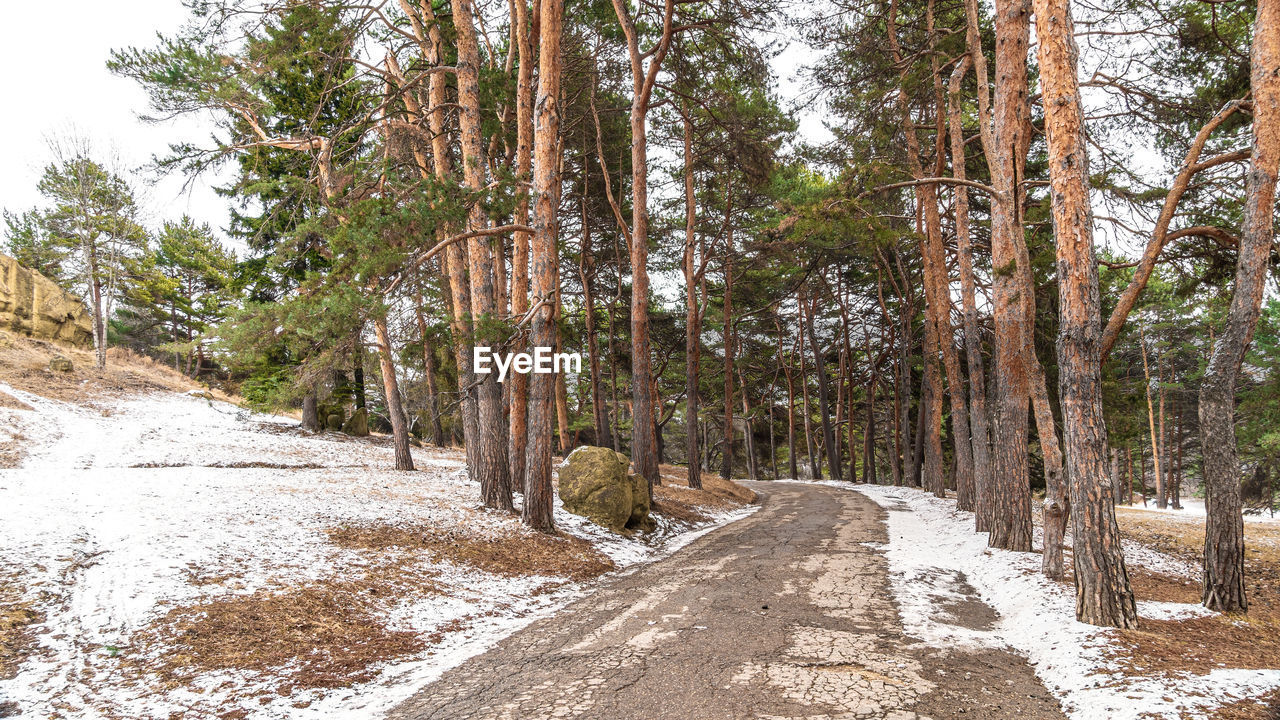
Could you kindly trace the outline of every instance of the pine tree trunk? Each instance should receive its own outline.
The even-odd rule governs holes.
[[[374,322],[381,371],[387,404],[388,416],[391,425],[395,452],[395,469],[401,471],[414,470],[409,441],[408,425],[403,409],[392,354],[392,346],[389,338],[386,319],[378,316]]]
[[[912,440],[918,435],[913,430],[911,407],[913,394],[912,385],[911,352],[912,339],[911,332],[910,312],[905,312],[902,319],[902,336],[899,363],[901,434],[900,438],[901,444],[900,449],[904,471],[902,485],[919,486],[919,461],[914,451],[916,443]]]
[[[415,313],[421,339],[427,396],[426,401],[427,409],[430,416],[432,443],[438,446],[444,446],[444,434],[439,412],[439,394],[435,376],[436,372],[434,356],[427,335],[427,325],[425,317],[422,311],[422,297],[415,297]]]
[[[318,414],[316,393],[313,391],[307,394],[303,399],[302,417],[301,426],[305,429],[312,432],[316,432],[320,430],[321,426]]]
[[[993,276],[992,283],[993,317],[995,328],[995,398],[992,458],[992,519],[989,543],[993,547],[1030,551],[1032,530],[1027,452],[1026,448],[1029,392],[1025,349],[1032,341],[1028,320],[1027,303],[1034,303],[1019,267],[1025,248],[1018,209],[1021,194],[1018,183],[1029,145],[1030,111],[1027,84],[1027,61],[1030,21],[1029,0],[995,0],[996,57],[995,108],[991,108],[986,61],[980,38],[978,0],[966,0],[966,40],[977,78],[979,130],[993,185],[1000,194],[992,199],[991,211]]]
[[[684,174],[685,206],[686,214],[683,270],[685,283],[686,317],[685,355],[686,361],[686,435],[687,483],[689,488],[702,489],[701,470],[698,460],[700,453],[698,442],[700,351],[700,337],[701,333],[696,271],[696,198],[693,168],[693,139],[692,124],[686,115],[683,122]]]
[[[724,347],[723,369],[724,407],[723,415],[722,464],[720,476],[725,479],[731,478],[734,454],[733,403],[734,387],[733,381],[734,351],[734,333],[732,318],[733,260],[734,254],[732,228],[728,228],[726,235],[726,245],[724,259],[723,333]],[[730,212],[728,203],[726,209],[726,221]]]
[[[790,357],[786,369],[788,400],[788,434],[787,438],[788,446],[788,472],[791,479],[798,479],[797,454],[795,419],[795,398],[793,372]]]
[[[1158,360],[1158,369],[1157,382],[1159,386],[1158,399],[1158,416],[1159,454],[1164,460],[1163,471],[1158,481],[1158,488],[1157,507],[1162,510],[1167,509],[1170,492],[1169,484],[1172,468],[1168,454],[1168,448],[1165,424],[1165,413],[1166,391],[1163,385],[1163,354]]]
[[[556,373],[552,376],[554,380],[554,395],[557,430],[561,454],[565,456],[570,452],[576,442],[571,434],[568,406],[567,386],[564,373]],[[558,330],[562,317],[561,291],[562,287],[559,276],[559,265],[557,261],[554,266],[556,272],[553,280],[555,291],[555,300],[553,320],[554,325]],[[563,351],[562,339],[557,331],[555,335],[555,352],[559,353]]]
[[[649,482],[651,488],[659,479],[655,428],[649,420],[653,415],[655,403],[652,387],[648,305],[650,292],[648,270],[649,217],[648,206],[647,114],[651,95],[658,72],[670,46],[673,29],[674,0],[665,0],[662,35],[657,45],[643,54],[639,46],[639,34],[625,0],[613,0],[614,9],[626,38],[633,88],[630,118],[632,176],[632,224],[630,230],[630,256],[632,276],[631,317],[633,419],[632,462],[637,472]]]
[[[1181,403],[1174,405],[1179,409],[1175,415],[1176,421],[1174,436],[1176,468],[1172,485],[1173,493],[1173,509],[1178,510],[1183,509],[1180,500],[1180,492],[1183,480],[1183,463],[1182,436],[1184,420],[1181,411]]]
[[[463,244],[455,242],[447,248],[441,261],[441,270],[448,282],[452,309],[451,328],[457,373],[459,398],[468,472],[473,480],[478,480],[477,470],[479,466],[478,411],[469,347],[472,342],[471,299],[466,277],[467,253]],[[428,126],[432,139],[431,164],[436,180],[447,183],[451,178],[449,138],[445,124],[447,108],[447,84],[443,73],[432,73],[428,79]],[[442,65],[443,38],[431,3],[421,3],[425,24],[419,22],[414,28],[429,65],[435,67]]]
[[[483,192],[485,165],[481,130],[479,76],[479,55],[472,0],[451,0],[454,24],[457,34],[457,68],[458,116],[464,183],[469,190],[478,193]],[[507,419],[503,416],[502,393],[494,372],[476,377],[478,446],[473,474],[480,481],[482,502],[488,507],[506,510],[513,509],[508,462],[508,449],[502,441],[506,433]],[[497,345],[499,338],[489,336],[482,326],[496,317],[495,291],[491,245],[485,237],[474,237],[468,240],[468,275],[475,326],[474,335],[467,350],[480,345]],[[483,228],[487,222],[483,207],[478,202],[469,212],[469,225],[474,231]]]
[[[557,344],[554,308],[548,302],[555,292],[558,261],[556,242],[558,229],[557,218],[560,196],[560,121],[561,42],[564,0],[540,0],[540,54],[534,140],[533,175],[534,233],[532,241],[532,294],[544,303],[534,314],[531,325],[531,343],[537,347],[553,347]],[[529,404],[525,496],[522,519],[532,528],[546,532],[554,530],[551,455],[554,375],[536,373],[531,375]]]
[[[976,286],[969,218],[968,190],[962,184],[955,187],[955,224],[957,236],[957,266],[959,271],[969,389],[968,415],[973,469],[973,505],[977,532],[988,531],[991,520],[991,471],[990,442],[982,351],[976,305]],[[949,130],[953,178],[966,180],[965,146],[961,110],[962,81],[972,61],[966,55],[952,73],[949,89]]]
[[[1049,400],[1044,372],[1034,352],[1034,348],[1029,347],[1027,365],[1030,375],[1034,414],[1043,457],[1046,486],[1046,495],[1042,509],[1043,514],[1044,544],[1041,569],[1048,578],[1059,579],[1064,575],[1063,544],[1070,513],[1070,499],[1064,469],[1064,461]]]
[[[808,460],[810,467],[811,479],[816,480],[822,479],[820,459],[815,450],[811,426],[811,413],[808,389],[804,347],[806,305],[802,291],[798,296],[798,316],[800,339],[799,343],[800,367],[800,380],[802,391],[803,426]]]
[[[832,424],[829,391],[824,355],[818,343],[815,327],[814,316],[817,306],[817,299],[810,299],[808,333],[811,349],[814,355],[814,367],[818,380],[818,400],[823,444],[827,457],[828,470],[832,478],[838,481],[842,479],[840,460],[835,442],[835,434]]]
[[[1236,378],[1258,321],[1273,240],[1273,211],[1280,153],[1280,0],[1259,0],[1252,47],[1253,148],[1245,180],[1246,194],[1233,294],[1225,325],[1217,338],[1200,390],[1199,409],[1207,508],[1203,600],[1210,609],[1227,612],[1243,612],[1248,609],[1244,585],[1244,540],[1240,486],[1241,475],[1234,424],[1234,398]]]
[[[512,20],[518,64],[516,91],[516,174],[520,179],[531,179],[533,134],[533,81],[534,51],[531,33],[528,0],[511,0],[514,16]],[[527,484],[526,478],[529,390],[529,375],[511,372],[506,381],[509,385],[508,422],[509,443],[508,461],[512,488],[524,490]],[[511,315],[519,320],[528,314],[530,282],[529,273],[530,233],[516,231],[513,239],[511,298]],[[518,192],[515,221],[528,226],[530,218],[530,197],[528,192]],[[527,337],[518,337],[513,344],[513,351],[519,352],[528,346]]]
[[[1164,495],[1163,478],[1161,472],[1161,462],[1163,451],[1158,442],[1158,433],[1152,393],[1152,379],[1149,366],[1145,334],[1145,325],[1143,331],[1140,342],[1142,353],[1144,377],[1146,381],[1146,399],[1148,414],[1149,431],[1153,462],[1153,469],[1158,507],[1164,510],[1163,499]]]
[[[582,202],[583,243],[580,264],[580,275],[583,288],[584,327],[588,346],[588,357],[593,416],[593,427],[596,446],[612,447],[612,436],[602,382],[601,367],[597,334],[594,286],[595,276],[595,259],[592,253],[591,230],[587,208],[587,173],[584,172],[584,182]]]
[[[1092,217],[1089,195],[1089,171],[1077,74],[1077,51],[1068,0],[1035,0],[1039,60],[1048,145],[1053,219],[1057,247],[1060,317],[1058,344],[1060,387],[1071,491],[1073,550],[1077,619],[1085,623],[1129,628],[1137,625],[1136,606],[1126,570],[1106,465],[1107,438],[1103,412],[1100,355],[1101,326],[1098,275],[1092,236]]]

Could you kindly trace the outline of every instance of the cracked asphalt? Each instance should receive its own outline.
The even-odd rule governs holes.
[[[678,720],[748,718],[812,720],[963,718],[1034,720],[1065,717],[1023,658],[999,650],[970,653],[925,647],[902,632],[887,581],[886,562],[875,546],[886,541],[883,509],[858,493],[820,485],[758,483],[762,506],[755,514],[706,535],[667,558],[606,581],[593,594],[507,638],[493,649],[455,668],[395,709],[388,717],[403,720],[482,718],[607,718],[611,720]],[[995,614],[976,597],[951,611],[957,624],[990,625]]]

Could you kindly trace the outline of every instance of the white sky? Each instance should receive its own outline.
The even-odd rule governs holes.
[[[188,13],[178,0],[130,0],[123,2],[63,0],[54,7],[38,2],[6,3],[0,14],[0,66],[7,69],[5,81],[6,108],[0,115],[0,131],[5,140],[0,146],[0,206],[11,211],[22,211],[41,203],[35,186],[51,156],[47,139],[67,135],[84,136],[103,160],[118,155],[125,170],[137,169],[167,150],[169,141],[206,138],[210,133],[194,118],[158,125],[145,124],[137,116],[147,110],[147,96],[135,82],[112,75],[105,66],[110,50],[131,45],[152,46],[157,32],[172,33],[181,27]],[[183,178],[173,176],[151,186],[152,176],[142,173],[133,178],[150,226],[186,213],[218,230],[227,224],[227,201],[214,194],[207,181],[196,184],[189,192],[182,191]]]
[[[0,116],[0,128],[6,141],[0,144],[0,206],[11,211],[25,210],[42,202],[35,187],[44,168],[51,158],[49,139],[71,135],[87,138],[100,158],[118,157],[123,169],[136,170],[133,180],[150,226],[188,214],[220,231],[228,222],[228,201],[216,195],[209,184],[218,180],[203,177],[184,190],[182,176],[157,178],[143,167],[155,155],[165,153],[170,142],[185,140],[202,141],[210,130],[200,118],[190,117],[157,125],[144,123],[138,115],[147,111],[147,96],[135,82],[109,74],[105,65],[111,49],[129,46],[152,46],[157,32],[172,33],[179,29],[189,14],[179,0],[130,0],[126,3],[83,0],[63,0],[54,14],[42,3],[8,3],[0,16],[0,66],[12,69],[5,81],[8,106]],[[793,100],[806,89],[797,67],[814,58],[814,49],[794,41],[773,63],[783,101]],[[823,127],[820,107],[799,114],[801,136],[813,141],[829,141],[831,136]],[[1099,227],[1101,243],[1115,243],[1114,233],[1110,227]]]

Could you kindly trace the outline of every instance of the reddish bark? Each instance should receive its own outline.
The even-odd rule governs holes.
[[[1201,386],[1199,409],[1206,492],[1207,518],[1203,573],[1203,603],[1212,610],[1246,612],[1248,606],[1244,584],[1244,540],[1240,486],[1240,468],[1234,424],[1234,401],[1235,381],[1257,323],[1264,294],[1268,262],[1273,242],[1273,211],[1280,158],[1280,0],[1259,0],[1252,47],[1253,146],[1245,181],[1246,194],[1234,290],[1226,321],[1217,339]]]
[[[1058,353],[1061,398],[1071,491],[1073,550],[1077,620],[1092,624],[1129,628],[1137,625],[1136,607],[1124,562],[1106,460],[1106,432],[1103,413],[1100,359],[1100,302],[1088,184],[1089,172],[1077,75],[1077,51],[1068,0],[1035,0],[1040,78],[1043,94],[1057,259],[1060,306]]]
[[[540,0],[540,57],[534,140],[533,176],[534,232],[532,247],[532,275],[533,293],[542,303],[532,316],[531,341],[534,346],[553,347],[557,344],[554,308],[548,301],[556,291],[558,259],[556,244],[560,185],[560,91],[563,0]],[[532,374],[530,383],[524,522],[535,529],[550,532],[554,529],[551,457],[552,425],[551,416],[555,376],[548,374]]]

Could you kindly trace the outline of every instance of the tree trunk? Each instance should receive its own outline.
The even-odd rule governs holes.
[[[426,319],[422,311],[422,298],[418,296],[415,300],[415,313],[421,339],[424,367],[424,373],[427,394],[426,401],[427,408],[430,418],[432,443],[438,446],[444,446],[444,434],[439,412],[439,396],[435,375],[435,365],[434,356],[428,340]]]
[[[818,381],[818,399],[823,443],[827,458],[828,470],[832,478],[838,481],[842,479],[840,460],[836,446],[834,429],[832,425],[828,381],[823,353],[818,343],[815,327],[814,317],[817,307],[817,299],[812,298],[809,305],[809,316],[808,333],[811,349],[814,355],[814,366]]]
[[[1059,579],[1064,575],[1063,543],[1070,514],[1070,500],[1064,470],[1064,461],[1049,400],[1044,373],[1033,347],[1029,347],[1027,365],[1030,374],[1034,416],[1042,452],[1046,486],[1046,495],[1043,505],[1044,546],[1042,560],[1042,570],[1047,577]]]
[[[968,190],[962,184],[955,187],[955,224],[957,236],[956,256],[960,279],[969,391],[968,420],[972,450],[973,502],[976,529],[980,532],[989,530],[991,519],[991,468],[989,430],[987,416],[984,369],[976,305],[976,288],[969,220]],[[972,60],[966,55],[954,70],[950,80],[948,99],[949,130],[953,178],[966,180],[965,145],[961,109],[962,82]]]
[[[1137,625],[1136,606],[1126,570],[1106,465],[1107,440],[1103,413],[1100,356],[1101,327],[1098,275],[1092,236],[1092,216],[1088,190],[1089,172],[1077,75],[1077,51],[1068,0],[1035,0],[1038,50],[1049,157],[1053,219],[1057,249],[1060,314],[1058,345],[1061,402],[1063,411],[1073,522],[1073,562],[1077,593],[1076,614],[1080,622],[1129,628]]]
[[[464,183],[471,192],[481,193],[485,187],[479,87],[479,54],[472,0],[451,0],[454,24],[457,34],[457,53],[458,116]],[[476,377],[478,446],[476,456],[478,464],[474,473],[480,480],[482,500],[487,507],[509,510],[513,508],[506,445],[502,442],[508,420],[503,417],[502,391],[493,372]],[[475,336],[467,350],[480,345],[497,345],[500,338],[485,336],[480,325],[496,316],[494,276],[490,241],[483,236],[468,239],[468,268]],[[482,229],[487,223],[483,206],[477,202],[469,212],[469,224],[472,230]]]
[[[386,320],[379,316],[374,322],[381,371],[389,419],[391,425],[395,452],[395,469],[401,471],[414,470],[409,441],[408,425],[401,401]]]
[[[1158,486],[1157,507],[1163,510],[1168,508],[1168,500],[1171,493],[1169,485],[1172,468],[1169,458],[1165,421],[1166,390],[1163,383],[1163,353],[1158,360],[1158,369],[1157,382],[1159,386],[1158,397],[1158,416],[1159,454],[1164,460],[1163,471],[1158,480]]]
[[[556,415],[556,424],[561,454],[567,456],[573,447],[575,441],[571,435],[568,402],[567,386],[564,373],[556,373],[551,376],[554,380],[554,404]],[[561,290],[562,286],[559,276],[559,262],[554,263],[555,275],[553,279],[555,300],[553,320],[553,324],[556,329],[554,349],[557,354],[563,351],[563,343],[558,331],[562,316]],[[557,203],[560,192],[557,192]]]
[[[560,186],[560,147],[558,139],[560,128],[561,39],[563,16],[563,0],[540,0],[540,56],[534,140],[533,177],[534,233],[532,244],[532,274],[533,295],[543,303],[531,318],[531,343],[537,347],[553,347],[557,344],[554,308],[548,302],[555,292],[558,261],[556,244]],[[526,479],[523,519],[529,527],[546,532],[554,530],[551,454],[554,375],[536,373],[531,376],[528,427]]]
[[[318,415],[316,393],[313,391],[307,394],[303,399],[302,419],[301,424],[304,429],[312,432],[316,432],[322,429]]]
[[[804,343],[802,339],[799,342],[800,368],[800,380],[802,391],[803,424],[807,453],[811,474],[811,479],[816,480],[822,479],[820,459],[816,453],[811,428],[811,414],[805,362]],[[797,296],[799,330],[801,338],[805,337],[805,314],[806,310],[803,292]]]
[[[594,282],[596,273],[591,241],[592,237],[587,206],[587,174],[584,170],[582,204],[583,242],[579,266],[583,292],[584,321],[587,343],[595,445],[605,447],[612,446],[612,436],[601,378],[601,367],[599,355],[599,344],[597,336]]]
[[[1152,451],[1154,476],[1158,508],[1164,509],[1163,501],[1164,495],[1163,478],[1161,472],[1161,463],[1163,451],[1158,442],[1158,434],[1152,392],[1152,378],[1150,373],[1145,334],[1145,327],[1144,325],[1140,341],[1142,353],[1144,377],[1146,381],[1146,400],[1148,413],[1149,433]]]
[[[1025,349],[1032,340],[1027,321],[1028,288],[1019,269],[1021,249],[1025,252],[1019,208],[1019,181],[1029,145],[1030,111],[1027,84],[1027,62],[1030,23],[1029,0],[995,0],[996,59],[995,107],[991,109],[986,61],[979,35],[978,0],[966,0],[967,42],[977,78],[980,133],[994,188],[1000,193],[991,204],[995,356],[996,420],[994,429],[992,461],[992,524],[988,543],[993,547],[1030,552],[1032,531],[1027,451],[1028,409],[1029,392]]]
[[[451,330],[457,368],[459,400],[468,472],[473,480],[478,480],[479,423],[471,355],[469,348],[472,343],[471,298],[466,276],[467,268],[467,253],[462,243],[454,243],[447,248],[441,260],[441,270],[448,282],[452,309]],[[446,128],[447,84],[443,73],[432,73],[428,79],[428,97],[430,106],[426,114],[431,138],[431,164],[436,180],[444,182],[451,181],[449,138]],[[431,3],[421,3],[425,23],[416,23],[414,29],[429,65],[435,67],[442,66],[443,38]],[[412,103],[413,93],[406,96],[406,103]],[[401,8],[409,7],[404,0]],[[411,18],[416,16],[406,10]]]
[[[1133,481],[1133,469],[1132,450],[1131,446],[1126,446],[1125,451],[1126,456],[1125,469],[1126,478],[1125,479],[1125,486],[1122,499],[1124,505],[1129,505],[1132,503]]]
[[[790,479],[798,479],[797,454],[797,449],[795,433],[795,399],[793,371],[790,357],[786,369],[788,400],[788,414],[787,418],[788,428],[788,470]]]
[[[724,259],[723,333],[724,347],[723,378],[724,394],[723,433],[723,452],[720,476],[725,479],[731,479],[734,453],[733,407],[734,386],[733,382],[734,362],[734,331],[732,320],[733,254],[734,256],[732,229],[730,226],[726,234],[726,243]],[[726,220],[728,220],[732,200],[728,197],[726,207]]]
[[[1110,450],[1111,466],[1111,476],[1114,489],[1114,503],[1119,504],[1123,495],[1123,489],[1122,478],[1120,468],[1119,449],[1113,446]]]
[[[1178,409],[1175,415],[1176,421],[1174,434],[1175,452],[1175,471],[1172,485],[1173,497],[1173,508],[1181,511],[1180,494],[1183,478],[1183,463],[1182,436],[1184,420],[1181,411],[1181,402],[1174,405]]]
[[[699,387],[700,359],[700,316],[697,286],[695,249],[696,237],[696,199],[693,169],[693,137],[692,124],[686,115],[683,125],[684,158],[685,221],[685,243],[683,257],[683,270],[685,282],[686,318],[685,356],[686,360],[686,433],[687,485],[693,489],[702,489],[701,470],[698,461],[700,451],[698,445]]]
[[[647,114],[653,86],[670,45],[673,32],[674,0],[665,0],[662,34],[657,46],[642,54],[639,45],[639,35],[626,0],[613,0],[614,8],[626,38],[633,88],[630,116],[632,179],[632,225],[630,229],[630,256],[632,275],[631,315],[633,420],[632,460],[636,470],[652,487],[659,477],[654,426],[648,419],[652,417],[655,402],[652,393],[648,306],[649,297],[648,256],[648,207]]]
[[[533,81],[534,51],[531,33],[528,0],[510,0],[513,11],[512,28],[515,39],[518,67],[516,90],[516,175],[523,180],[531,180],[533,135]],[[512,488],[524,490],[526,485],[529,390],[529,376],[523,373],[511,373],[508,378],[509,412],[508,425],[509,441],[508,462]],[[521,319],[529,312],[529,280],[530,232],[514,232],[513,244],[511,294],[511,316]],[[516,223],[528,225],[530,220],[530,197],[527,191],[517,193]],[[513,351],[521,351],[529,345],[522,332],[513,345]]]
[[[1225,324],[1217,338],[1200,390],[1200,418],[1207,512],[1203,599],[1208,608],[1226,612],[1247,611],[1244,583],[1244,540],[1240,486],[1241,475],[1234,424],[1234,395],[1236,378],[1255,329],[1265,291],[1267,268],[1273,241],[1273,211],[1280,153],[1280,0],[1259,0],[1252,47],[1253,147],[1245,180],[1246,194],[1233,295]]]
[[[923,284],[925,299],[924,384],[928,388],[924,393],[935,400],[927,406],[924,480],[926,487],[939,497],[945,497],[946,480],[942,464],[941,430],[942,422],[942,365],[946,366],[949,394],[953,415],[963,422],[952,423],[964,440],[956,443],[957,487],[964,486],[965,504],[969,504],[972,466],[963,388],[957,376],[958,370],[950,323],[950,300],[936,184],[923,184],[916,188],[917,210],[923,218],[925,231],[920,241],[924,279]],[[893,56],[901,71],[899,90],[896,94],[900,121],[910,168],[914,179],[921,180],[928,175],[921,160],[921,150],[915,124],[912,120],[906,87],[907,65],[903,61],[897,37],[896,15],[897,3],[893,0],[888,13],[887,38]],[[940,126],[944,120],[939,107],[933,119]],[[942,161],[940,145],[935,160]],[[937,136],[939,144],[943,138],[940,132]]]

